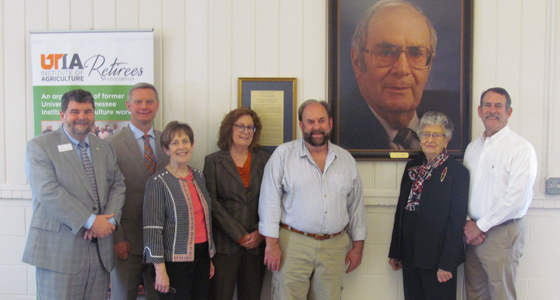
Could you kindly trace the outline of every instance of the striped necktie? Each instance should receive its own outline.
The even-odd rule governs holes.
[[[79,146],[81,150],[82,162],[87,175],[91,186],[93,191],[94,197],[97,203],[99,208],[98,210],[98,214],[102,213],[101,212],[101,207],[99,202],[98,195],[96,180],[94,171],[92,163],[88,155],[87,150],[88,145],[83,140],[79,142]]]
[[[401,146],[405,149],[418,149],[419,147],[419,140],[417,135],[414,131],[409,128],[403,128],[399,129],[397,134],[393,140],[393,144],[394,143]]]
[[[143,137],[144,141],[144,161],[149,171],[153,174],[156,172],[156,161],[154,153],[150,144],[150,139],[149,141],[150,135],[146,133]]]

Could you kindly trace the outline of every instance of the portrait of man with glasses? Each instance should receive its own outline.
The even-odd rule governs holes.
[[[344,148],[358,150],[382,149],[391,150],[420,150],[420,144],[416,129],[424,111],[441,111],[458,124],[460,116],[460,90],[448,85],[442,87],[437,85],[435,90],[428,90],[428,81],[436,56],[436,48],[438,37],[434,26],[417,5],[409,2],[392,0],[390,1],[378,1],[363,13],[356,26],[352,37],[349,54],[356,87],[346,94],[340,93],[338,130],[339,144]],[[437,61],[453,68],[460,65],[460,57],[457,62],[450,63],[445,59]],[[446,74],[435,79],[443,83],[439,78],[451,76]],[[341,41],[341,48],[348,46]]]

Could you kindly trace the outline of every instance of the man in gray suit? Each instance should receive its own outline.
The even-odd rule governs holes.
[[[158,93],[155,87],[148,83],[138,83],[129,91],[126,105],[131,115],[131,120],[129,126],[124,128],[117,134],[109,137],[108,141],[112,144],[117,154],[119,166],[125,177],[126,191],[126,199],[122,210],[123,214],[119,228],[114,235],[114,248],[117,258],[116,267],[111,274],[112,299],[123,299],[136,300],[139,286],[143,281],[147,299],[158,299],[151,273],[152,265],[142,265],[143,249],[143,205],[145,186],[147,181],[154,172],[164,167],[169,163],[169,159],[161,149],[160,144],[161,132],[153,129],[152,124],[159,107]]]
[[[63,125],[56,131],[38,136],[27,142],[25,168],[33,197],[33,214],[22,261],[36,266],[37,292],[38,299],[106,299],[109,286],[109,272],[114,268],[113,244],[112,233],[116,228],[119,220],[125,192],[124,178],[118,167],[116,154],[109,143],[89,134],[94,123],[94,101],[91,93],[83,90],[74,90],[64,94],[61,101],[62,109],[60,113]]]

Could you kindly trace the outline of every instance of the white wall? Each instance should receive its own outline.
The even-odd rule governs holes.
[[[0,0],[0,295],[0,299],[35,299],[34,268],[20,262],[31,211],[30,193],[23,169],[25,144],[33,135],[32,85],[30,75],[29,30],[154,28],[155,44],[155,83],[162,96],[162,105],[156,123],[158,129],[171,120],[186,121],[194,127],[196,142],[192,165],[201,168],[205,154],[215,151],[219,124],[224,114],[237,106],[237,77],[298,77],[298,103],[310,98],[327,99],[326,65],[327,5],[326,0],[184,0]],[[540,161],[533,204],[527,217],[528,235],[525,255],[521,262],[518,284],[521,299],[556,299],[560,293],[560,233],[553,229],[560,226],[560,197],[544,195],[546,176],[560,177],[560,161],[554,161],[560,149],[560,136],[554,129],[560,128],[560,100],[560,23],[560,0],[478,0],[474,6],[473,135],[478,136],[483,128],[476,114],[478,95],[489,86],[503,86],[512,94],[514,111],[510,121],[511,127],[533,143]],[[399,182],[404,162],[358,162],[367,200],[369,234],[362,266],[345,279],[344,299],[402,299],[402,285],[399,272],[393,272],[387,263],[388,244]]]

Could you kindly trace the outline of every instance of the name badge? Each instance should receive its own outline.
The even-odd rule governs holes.
[[[58,145],[58,148],[59,152],[64,152],[73,150],[73,148],[71,143],[66,144]]]

